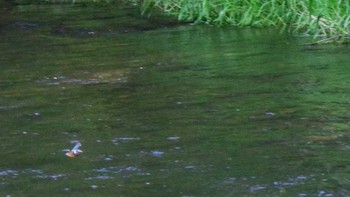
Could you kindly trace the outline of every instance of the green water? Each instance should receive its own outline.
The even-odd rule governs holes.
[[[275,30],[222,28],[207,26],[177,25],[173,22],[141,19],[134,8],[58,5],[18,6],[6,13],[6,22],[2,21],[0,28],[0,133],[1,139],[0,196],[222,196],[349,196],[350,176],[349,94],[350,70],[348,66],[350,48],[341,45],[305,46],[305,39],[281,34]],[[73,159],[66,157],[64,150],[72,147],[74,141],[81,141],[84,153]]]

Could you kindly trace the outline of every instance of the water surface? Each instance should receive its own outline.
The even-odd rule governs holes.
[[[349,47],[339,45],[307,46],[305,40],[268,29],[238,29],[230,27],[222,28],[207,26],[179,25],[174,23],[141,18],[133,8],[54,5],[19,6],[12,11],[7,23],[1,26],[0,59],[0,101],[1,147],[0,181],[1,195],[22,196],[251,196],[349,196],[349,135],[348,116],[350,71],[348,67]],[[73,146],[73,141],[81,141],[84,153],[75,159],[66,158],[64,150]]]

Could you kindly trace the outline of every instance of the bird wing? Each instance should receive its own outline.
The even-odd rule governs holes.
[[[78,149],[81,145],[82,147],[81,143],[78,142],[73,148],[72,151],[79,151],[79,149]]]

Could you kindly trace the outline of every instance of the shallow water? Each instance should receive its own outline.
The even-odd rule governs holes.
[[[350,72],[348,65],[350,49],[346,46],[308,46],[303,38],[281,34],[275,30],[222,28],[207,26],[179,25],[169,22],[161,22],[138,18],[135,9],[62,5],[21,6],[11,12],[7,23],[0,28],[0,60],[0,116],[1,132],[0,195],[7,196],[236,196],[349,196],[349,135],[348,116]],[[71,148],[74,141],[81,141],[84,153],[73,159],[65,157],[65,149]]]

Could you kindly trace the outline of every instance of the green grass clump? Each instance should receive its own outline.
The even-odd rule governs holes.
[[[317,37],[319,36],[338,37],[349,35],[350,13],[350,2],[346,0],[233,0],[143,0],[141,3],[143,13],[149,13],[154,8],[162,10],[166,13],[172,15],[177,16],[180,21],[188,21],[198,23],[206,23],[218,25],[250,26],[255,27],[263,27],[274,26],[283,28],[293,32],[303,33]]]

